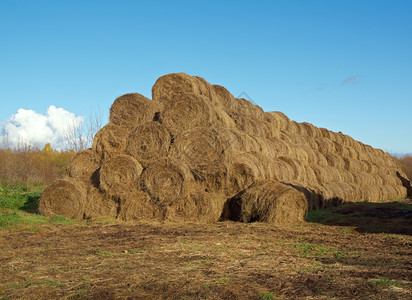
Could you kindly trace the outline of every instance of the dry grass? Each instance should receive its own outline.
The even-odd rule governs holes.
[[[1,276],[0,295],[4,299],[49,299],[53,298],[68,299],[259,299],[408,299],[412,296],[412,287],[410,266],[412,240],[410,235],[358,233],[355,226],[335,226],[304,222],[293,226],[283,227],[261,223],[244,223],[226,222],[210,224],[186,223],[117,223],[98,222],[63,225],[38,224],[0,229],[0,242],[2,246],[0,272]]]

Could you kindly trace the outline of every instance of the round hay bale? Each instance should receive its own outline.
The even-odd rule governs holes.
[[[279,224],[288,224],[303,221],[308,207],[305,195],[292,187],[282,183],[270,180],[264,180],[256,183],[240,194],[231,200],[240,206],[240,212],[239,219],[244,222],[258,221]]]
[[[381,192],[379,188],[379,187],[372,185],[368,186],[366,186],[362,188],[363,190],[363,195],[364,201],[371,202],[380,202],[382,199]]]
[[[354,183],[355,183],[355,179],[354,175],[350,171],[343,169],[339,169],[339,173],[341,177],[343,182]]]
[[[330,182],[338,182],[342,181],[342,177],[340,175],[339,170],[333,167],[327,166],[323,166],[313,165],[311,166],[314,172],[316,177],[319,184],[322,184]]]
[[[332,134],[330,131],[325,128],[319,128],[321,132],[322,136],[322,137],[327,139],[332,140],[331,138],[331,134]]]
[[[285,130],[287,127],[290,120],[284,113],[277,111],[275,111],[271,112],[264,112],[265,120],[271,123],[276,125],[278,129],[283,130]]]
[[[71,179],[58,179],[46,188],[42,194],[39,203],[39,210],[42,215],[49,217],[58,215],[76,219],[82,219],[84,213],[86,197],[86,192],[84,186],[78,181]]]
[[[214,123],[216,127],[218,127],[234,129],[236,128],[236,124],[234,120],[223,110],[218,108],[215,108],[213,113],[214,115],[215,121]]]
[[[100,166],[93,150],[91,149],[86,149],[76,153],[72,158],[67,168],[67,175],[72,178],[76,179],[85,183],[86,185],[91,183],[92,176],[94,173]]]
[[[270,166],[272,178],[275,180],[282,182],[289,182],[295,179],[296,171],[294,168],[294,165],[290,164],[287,162],[287,158],[284,159],[283,160],[281,156],[280,158],[274,160],[270,162]]]
[[[112,105],[110,109],[110,114],[109,119],[111,123],[127,128],[133,128],[136,126],[153,120],[155,113],[160,110],[156,102],[151,100],[137,93],[131,93],[120,96],[116,99]]]
[[[126,129],[122,127],[109,122],[101,129],[97,132],[94,138],[92,148],[95,153],[97,158],[101,161],[106,160],[121,153],[125,150],[127,137],[129,133]]]
[[[329,153],[325,155],[325,157],[327,161],[329,166],[340,169],[345,169],[346,164],[345,163],[344,159],[339,155],[334,153]]]
[[[308,155],[308,163],[311,165],[327,166],[328,164],[326,157],[321,153],[319,151],[315,150],[312,148],[304,147],[305,150],[307,155]]]
[[[152,161],[167,156],[171,143],[172,138],[170,133],[166,127],[161,123],[152,121],[138,126],[131,133],[127,139],[126,153],[132,156],[145,166]]]
[[[224,149],[220,138],[220,134],[218,130],[213,128],[198,128],[200,129],[186,131],[180,134],[172,145],[169,156],[176,158],[188,165],[196,180],[205,184],[207,191],[217,191],[223,188],[226,177],[228,163],[225,149]]]
[[[143,172],[141,176],[141,189],[147,192],[151,198],[152,203],[160,207],[169,206],[187,196],[193,186],[194,180],[189,170],[184,163],[170,157],[168,158],[162,158],[150,164]]]
[[[226,186],[225,193],[227,197],[232,197],[247,188],[255,182],[260,180],[273,178],[272,177],[269,170],[271,162],[266,159],[256,152],[235,152],[231,157],[230,167],[228,170]]]
[[[345,188],[347,188],[346,184],[343,182],[327,182],[329,183],[324,183],[323,186],[329,190],[330,194],[328,198],[333,199],[333,203],[330,204],[333,206],[336,204],[340,204],[340,203],[344,202],[347,197],[347,194]]]
[[[359,185],[360,187],[373,186],[376,184],[376,179],[372,174],[364,172],[355,172],[357,173],[352,173],[354,177],[355,181],[355,183]]]
[[[85,207],[84,218],[87,219],[112,218],[116,218],[119,205],[118,201],[109,196],[101,191],[97,188],[92,186],[89,189],[87,193],[87,199],[85,203]]]
[[[296,134],[300,136],[302,136],[300,125],[298,122],[291,120],[292,121],[288,122],[286,129],[286,131]]]
[[[209,99],[210,103],[214,105],[212,106],[218,107],[220,103],[216,98],[216,95],[214,90],[210,84],[203,78],[198,76],[193,76],[193,77],[197,82],[199,84],[197,84],[200,94],[201,95],[202,95]]]
[[[332,142],[334,143],[335,152],[334,153],[342,157],[349,157],[350,152],[349,152],[348,148],[341,143],[336,142]]]
[[[217,101],[219,102],[221,107],[227,112],[233,109],[235,105],[235,101],[236,101],[234,97],[227,89],[222,86],[218,85],[212,85],[212,88]]]
[[[322,134],[319,128],[310,123],[304,122],[299,124],[301,125],[301,127],[304,131],[306,136],[312,138],[318,138],[322,137]]]
[[[192,221],[204,223],[211,223],[219,221],[221,216],[226,198],[223,194],[210,193],[202,191],[193,191],[185,198],[168,207],[166,220],[171,221]]]
[[[256,119],[260,120],[264,120],[264,113],[263,109],[259,106],[255,104],[254,104],[247,100],[243,98],[236,98],[236,110],[240,113],[246,116]]]
[[[165,106],[163,111],[161,114],[162,123],[168,128],[172,135],[177,136],[180,132],[198,127],[211,126],[216,122],[216,116],[208,103],[207,99],[203,96],[192,94],[180,94],[175,97],[173,101],[168,102]]]
[[[362,161],[349,158],[343,158],[344,164],[345,164],[344,169],[349,171],[350,172],[354,173],[359,172],[368,172],[370,173],[372,169],[371,165],[367,162]]]
[[[229,112],[229,117],[233,120],[235,125],[238,130],[245,133],[253,136],[257,136],[263,138],[267,138],[268,128],[268,126],[261,121],[257,119],[246,116],[236,111],[231,111],[233,112]]]
[[[142,172],[143,168],[141,164],[134,158],[130,155],[120,154],[103,163],[100,172],[100,188],[104,191],[110,195],[118,197],[125,193],[129,193],[138,189],[139,185],[139,178]]]
[[[131,193],[126,195],[122,195],[119,202],[120,206],[119,213],[117,218],[124,221],[160,221],[164,220],[165,216],[165,211],[152,203],[149,195],[145,191],[136,190]]]
[[[183,73],[172,73],[163,76],[158,79],[155,83],[152,88],[152,99],[160,101],[165,103],[174,101],[177,98],[182,94],[191,94],[202,95],[207,98],[209,103],[213,102],[213,97],[214,91],[210,86],[203,78],[197,77],[193,77],[187,74]]]
[[[335,143],[329,139],[324,137],[315,139],[317,145],[317,149],[324,155],[326,155],[330,153],[334,153],[336,152],[335,147]]]

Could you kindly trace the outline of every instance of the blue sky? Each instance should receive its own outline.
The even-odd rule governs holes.
[[[392,153],[412,153],[411,122],[412,86],[412,1],[347,0],[329,1],[195,1],[26,1],[1,0],[0,5],[0,99],[1,103],[0,120],[4,125],[20,108],[45,115],[51,105],[68,111],[77,116],[85,116],[100,108],[106,115],[111,104],[117,96],[129,92],[138,92],[150,97],[152,86],[159,76],[173,72],[182,72],[203,77],[211,83],[223,85],[236,96],[245,92],[266,111],[277,110],[286,113],[291,119],[346,133],[363,142]]]

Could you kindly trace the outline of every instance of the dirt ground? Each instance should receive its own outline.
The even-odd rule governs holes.
[[[368,216],[367,222],[389,224],[396,222],[395,217],[400,217],[403,228],[401,234],[391,231],[392,225],[374,233],[358,226],[333,225],[333,217],[325,225],[318,222],[305,222],[287,227],[278,227],[263,223],[250,223],[222,222],[210,225],[191,223],[187,224],[153,223],[89,222],[61,225],[42,224],[0,228],[0,299],[264,299],[412,299],[412,223],[407,211],[403,210],[403,215]],[[359,213],[359,209],[352,210],[344,207],[334,212],[346,216],[352,212]]]

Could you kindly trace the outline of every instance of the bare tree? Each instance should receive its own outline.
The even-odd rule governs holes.
[[[98,108],[97,112],[91,112],[88,116],[85,121],[80,124],[76,124],[73,120],[73,123],[68,125],[66,130],[64,140],[65,138],[64,147],[65,150],[75,150],[76,152],[84,149],[91,148],[95,134],[102,128],[103,124],[103,119],[102,114],[100,108]]]

